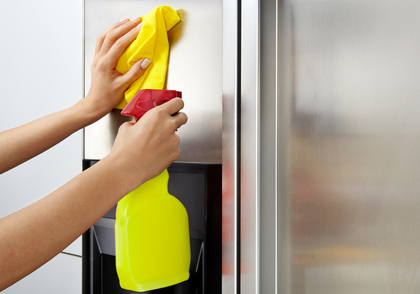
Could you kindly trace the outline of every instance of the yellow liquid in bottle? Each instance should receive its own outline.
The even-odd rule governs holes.
[[[169,176],[166,168],[160,175],[143,184],[120,200],[117,207],[115,231],[116,268],[122,289],[141,292],[167,287],[188,280],[191,257],[188,218],[187,211],[180,201],[168,193],[167,187]]]

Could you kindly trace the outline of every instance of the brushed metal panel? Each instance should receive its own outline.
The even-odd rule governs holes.
[[[239,94],[238,90],[239,78],[239,37],[238,30],[239,28],[238,1],[223,1],[223,116],[222,139],[222,175],[223,179],[222,186],[222,294],[234,294],[238,293],[239,263],[239,256],[238,252],[239,244],[239,208],[238,204],[239,200],[240,181],[239,160]]]
[[[260,32],[260,14],[259,1],[243,1],[241,4],[241,103],[240,107],[241,127],[240,134],[241,166],[240,215],[240,230],[241,234],[240,241],[241,274],[240,281],[240,293],[259,293],[259,280],[260,272],[259,268],[260,220],[260,129],[261,112],[260,111],[260,50],[259,46]]]
[[[222,78],[222,0],[190,1],[171,1],[170,5],[176,10],[182,10],[183,21],[168,34],[171,46],[170,57],[167,79],[167,89],[175,89],[183,92],[183,98],[185,102],[184,110],[189,118],[189,122],[179,130],[181,155],[177,161],[208,163],[220,163],[222,159]],[[115,0],[85,0],[85,88],[87,93],[90,83],[90,67],[93,57],[96,37],[111,24],[126,17],[133,17],[147,13],[158,5],[155,1]],[[101,159],[109,153],[119,126],[126,118],[122,117],[117,109],[108,115],[85,129],[85,140],[84,159]]]
[[[288,98],[292,106],[290,134],[283,134],[290,148],[290,194],[286,195],[291,203],[290,217],[291,271],[291,294],[341,293],[420,293],[420,256],[417,251],[420,240],[420,150],[420,84],[418,80],[420,73],[420,37],[419,22],[420,6],[419,1],[334,1],[330,0],[316,1],[289,0],[292,11],[290,19],[288,41],[293,47],[287,73],[291,89]]]
[[[260,211],[260,280],[259,293],[271,293],[275,294],[276,284],[276,229],[277,194],[276,187],[276,115],[277,87],[276,62],[277,58],[276,54],[277,44],[277,16],[276,1],[270,1],[261,0],[260,5],[260,25],[260,107],[262,115],[260,121],[260,126],[261,130],[260,137],[261,144],[260,145],[261,154],[260,169],[261,174],[260,181]]]
[[[288,187],[287,176],[289,168],[287,143],[284,139],[290,127],[290,114],[287,96],[288,86],[286,78],[288,59],[288,44],[285,40],[286,29],[285,25],[288,14],[287,6],[283,1],[261,0],[260,5],[260,110],[261,114],[260,125],[260,233],[259,267],[260,273],[259,293],[289,293],[290,285],[290,245],[289,214],[290,206],[286,196]]]
[[[292,97],[294,82],[293,77],[290,73],[293,68],[293,37],[291,34],[292,12],[289,1],[285,0],[279,0],[276,7],[277,21],[277,31],[276,54],[277,58],[276,67],[276,76],[277,84],[276,97],[277,99],[276,108],[276,181],[275,185],[276,195],[276,243],[275,288],[275,293],[288,294],[292,293],[292,277],[293,269],[292,254],[293,250],[292,241],[292,233],[291,220],[292,206],[290,194],[292,189],[291,178],[291,157],[290,159],[291,148],[289,140],[291,132],[291,121]]]

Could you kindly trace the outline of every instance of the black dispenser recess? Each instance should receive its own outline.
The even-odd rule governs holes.
[[[221,265],[221,241],[222,215],[221,210],[222,198],[222,169],[220,164],[203,164],[181,163],[175,162],[168,168],[169,176],[168,190],[170,194],[179,199],[187,210],[189,218],[191,253],[190,277],[188,281],[170,287],[142,293],[159,294],[198,294],[221,293]],[[102,294],[139,293],[122,289],[119,284],[115,266],[115,247],[114,242],[115,206],[83,235],[83,294]],[[84,160],[84,169],[88,168],[98,161],[92,160]]]

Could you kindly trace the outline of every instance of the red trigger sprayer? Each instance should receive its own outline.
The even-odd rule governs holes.
[[[146,89],[144,90],[140,90],[132,99],[128,104],[122,111],[121,114],[125,116],[131,116],[135,118],[136,122],[149,110],[170,100],[177,97],[182,98],[182,92],[173,90],[160,90]]]

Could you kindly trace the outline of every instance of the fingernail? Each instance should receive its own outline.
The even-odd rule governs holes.
[[[119,21],[121,23],[127,22],[129,20],[128,16],[127,18],[125,18]]]
[[[141,22],[140,24],[135,27],[137,28],[141,28],[144,24],[144,22]]]
[[[142,65],[140,65],[142,69],[146,69],[150,64],[152,62],[148,59],[144,59],[141,64]]]
[[[133,19],[132,22],[135,22],[139,20],[140,18],[141,17],[137,17]]]

